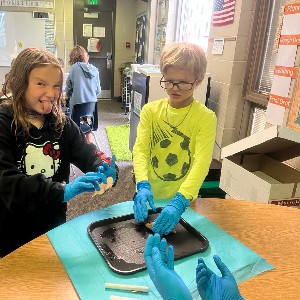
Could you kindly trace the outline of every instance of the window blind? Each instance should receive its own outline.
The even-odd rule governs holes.
[[[257,83],[255,87],[256,90],[264,94],[269,94],[271,90],[272,83],[274,75],[274,68],[276,60],[276,54],[273,50],[276,36],[278,21],[282,4],[281,1],[272,1],[272,8],[268,15],[268,23],[267,21],[268,26],[265,32],[264,43],[263,48],[264,46],[264,52],[263,50],[264,55],[262,55],[260,63],[261,68],[259,74]]]
[[[251,135],[264,129],[265,127],[266,112],[266,108],[258,107],[259,106],[254,106],[253,113],[253,117],[251,127],[251,131],[250,135]]]

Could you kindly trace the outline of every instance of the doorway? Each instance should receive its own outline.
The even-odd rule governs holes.
[[[74,33],[74,38],[75,44],[83,46],[89,52],[89,62],[98,68],[101,87],[101,94],[97,97],[100,99],[111,99],[113,92],[113,40],[113,11],[94,12],[76,11],[75,14],[76,22]]]

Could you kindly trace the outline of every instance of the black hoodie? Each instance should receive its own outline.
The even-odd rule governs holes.
[[[85,137],[81,132],[78,127],[71,119],[67,119],[60,139],[51,127],[51,115],[48,115],[43,127],[39,129],[34,126],[30,128],[30,137],[23,138],[20,134],[16,138],[15,129],[12,124],[13,112],[11,107],[0,106],[0,258],[31,240],[66,221],[66,203],[63,203],[64,197],[64,190],[61,183],[69,181],[70,163],[74,164],[84,173],[91,171],[97,171],[97,167],[103,163],[96,153],[95,146],[87,143]]]

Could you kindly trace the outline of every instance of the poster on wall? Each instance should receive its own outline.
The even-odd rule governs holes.
[[[274,77],[268,103],[266,114],[266,122],[275,125],[281,125],[286,126],[300,131],[300,78],[299,73],[300,69],[297,61],[297,57],[300,47],[300,2],[288,4],[284,8],[284,12],[282,26],[280,33],[278,52],[274,69]]]
[[[136,28],[135,47],[135,62],[139,64],[141,64],[145,62],[145,47],[146,35],[147,17],[146,12],[137,17],[136,22]]]
[[[160,52],[164,46],[166,42],[166,25],[158,25],[156,29],[155,47],[155,52]]]
[[[88,40],[87,51],[90,52],[100,52],[101,48],[100,39],[96,38],[89,38]]]

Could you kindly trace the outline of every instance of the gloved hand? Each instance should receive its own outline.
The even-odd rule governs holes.
[[[160,240],[159,234],[153,235],[149,235],[145,245],[144,256],[145,261],[150,277],[158,291],[164,300],[165,299],[179,300],[183,299],[187,300],[192,299],[191,295],[187,287],[184,283],[180,277],[174,270],[174,254],[173,247],[169,245],[168,250],[166,257],[166,249],[167,244],[165,239]],[[165,256],[167,261],[165,263]]]
[[[230,271],[227,267],[221,260],[219,256],[214,255],[214,260],[216,264],[222,275],[222,277],[215,274],[212,270],[207,267],[202,258],[198,258],[198,265],[196,269],[196,278],[197,288],[200,295],[203,300],[219,300],[226,299],[242,300],[244,299],[241,295],[234,277]]]
[[[133,198],[134,202],[134,206],[133,207],[134,211],[134,215],[135,221],[140,222],[142,222],[146,220],[148,216],[148,212],[147,203],[148,200],[150,206],[154,212],[156,212],[156,208],[153,201],[153,195],[151,189],[150,183],[148,181],[144,180],[137,183],[137,192]]]
[[[100,190],[100,188],[99,184],[103,182],[104,183],[106,184],[107,182],[105,174],[98,172],[89,172],[77,178],[64,186],[64,201],[62,202],[67,202],[77,195],[84,192],[92,192],[96,190]]]
[[[160,214],[156,219],[152,228],[153,232],[158,233],[161,235],[164,234],[169,234],[175,226],[176,226],[180,219],[182,214],[190,204],[190,203],[182,194],[177,192],[176,194],[169,204],[164,207]]]
[[[102,162],[102,166],[99,166],[98,169],[99,172],[105,174],[106,178],[111,177],[113,178],[113,184],[115,184],[117,179],[117,172],[115,163],[115,159],[116,159],[115,155],[113,155],[111,161],[110,165],[105,161]]]

